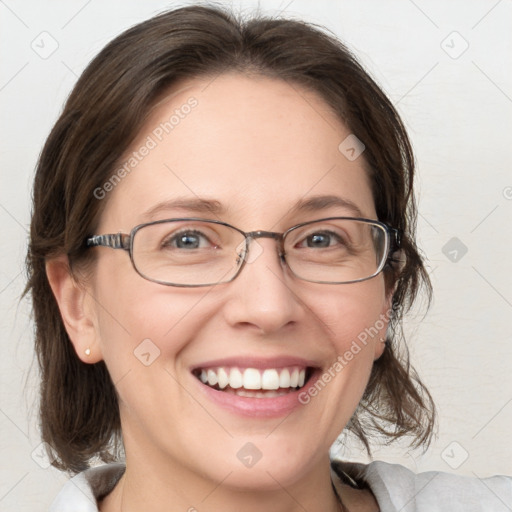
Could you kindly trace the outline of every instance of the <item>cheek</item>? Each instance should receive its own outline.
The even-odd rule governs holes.
[[[315,303],[315,312],[330,334],[338,354],[350,349],[353,344],[360,345],[361,349],[371,346],[383,336],[387,327],[387,303],[383,278],[375,278],[364,282],[346,285],[342,285],[337,289],[327,289]]]
[[[324,324],[331,340],[332,362],[324,374],[324,379],[333,379],[336,383],[335,388],[346,398],[350,397],[354,398],[354,408],[362,394],[369,378],[375,358],[379,358],[382,345],[380,338],[385,336],[388,323],[386,315],[387,309],[387,304],[383,279],[375,279],[364,282],[346,286],[338,290],[329,290],[317,304],[315,312]]]
[[[206,300],[202,300],[207,292],[162,286],[143,279],[130,268],[126,269],[125,265],[111,266],[106,265],[103,273],[99,268],[97,283],[108,283],[108,286],[97,286],[95,301],[97,305],[99,340],[103,357],[114,382],[123,377],[128,371],[140,369],[148,364],[159,366],[165,362],[171,371],[174,362],[182,350],[194,335],[212,315],[213,304]]]
[[[368,382],[376,355],[376,348],[381,346],[380,337],[384,335],[387,325],[382,316],[387,304],[383,279],[378,278],[355,284],[325,287],[308,303],[315,318],[315,325],[322,325],[323,343],[328,350],[328,363],[316,380],[304,389],[298,399],[309,408],[316,427],[324,431],[326,445],[332,444],[349,421],[358,405]]]

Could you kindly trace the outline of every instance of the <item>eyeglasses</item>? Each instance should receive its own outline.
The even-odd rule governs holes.
[[[250,262],[249,249],[252,240],[260,238],[272,238],[278,242],[280,260],[286,264],[293,275],[304,281],[327,284],[345,284],[363,281],[374,277],[382,271],[392,254],[400,245],[399,231],[375,220],[346,217],[331,217],[298,224],[283,233],[264,231],[245,232],[222,221],[194,218],[176,218],[156,221],[139,225],[133,228],[129,234],[122,233],[98,235],[87,238],[86,243],[88,247],[101,246],[128,251],[134,268],[144,279],[164,285],[183,287],[211,286],[232,281],[239,275],[246,262]]]

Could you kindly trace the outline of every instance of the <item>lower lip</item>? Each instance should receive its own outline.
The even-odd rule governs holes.
[[[204,384],[198,379],[194,377],[201,390],[211,401],[224,408],[239,415],[251,417],[259,417],[266,418],[277,417],[290,414],[294,410],[303,406],[299,400],[300,393],[305,391],[306,385],[300,389],[289,392],[287,394],[277,397],[262,398],[244,397],[218,390]],[[308,380],[307,386],[310,386],[314,376]]]

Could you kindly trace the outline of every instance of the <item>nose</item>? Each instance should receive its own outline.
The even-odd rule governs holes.
[[[238,328],[242,327],[251,328],[258,331],[262,334],[270,334],[297,323],[303,309],[302,303],[294,290],[294,279],[279,255],[278,245],[274,239],[251,239],[245,264],[237,278],[226,286],[230,296],[225,306],[225,318],[229,324]]]

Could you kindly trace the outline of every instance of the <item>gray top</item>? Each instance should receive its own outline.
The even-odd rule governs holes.
[[[416,474],[403,466],[377,461],[366,464],[332,461],[333,480],[341,496],[340,481],[351,484],[357,481],[370,488],[376,499],[382,512],[512,512],[512,476],[495,476],[481,479],[435,471]],[[69,480],[58,495],[51,506],[49,512],[98,512],[97,500],[101,499],[111,491],[124,473],[125,466],[121,464],[109,464],[87,470]]]

